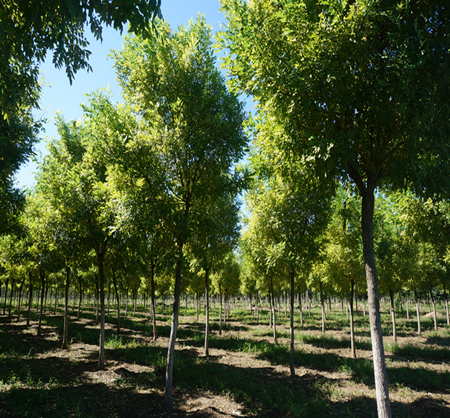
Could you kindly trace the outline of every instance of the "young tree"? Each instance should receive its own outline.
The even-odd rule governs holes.
[[[173,33],[165,22],[156,22],[157,30],[149,29],[148,40],[140,36],[126,38],[124,50],[114,53],[119,82],[123,88],[125,101],[130,104],[137,119],[142,122],[142,131],[135,133],[134,137],[146,141],[148,150],[154,155],[164,176],[163,198],[168,202],[168,209],[162,218],[176,246],[176,259],[173,312],[166,373],[166,397],[168,410],[172,411],[172,392],[173,362],[178,319],[179,303],[185,244],[189,241],[193,224],[210,200],[214,200],[227,190],[238,187],[238,177],[233,174],[233,166],[242,157],[246,140],[242,127],[243,117],[242,105],[234,94],[228,92],[223,78],[216,66],[211,44],[211,29],[201,17],[187,27],[183,26]],[[133,141],[124,137],[124,142]],[[144,182],[146,177],[141,173]]]
[[[437,1],[425,2],[394,1],[376,2],[365,0],[356,2],[318,1],[301,2],[265,0],[261,1],[221,0],[228,23],[219,40],[220,47],[230,49],[224,64],[229,71],[234,88],[254,96],[263,111],[272,113],[280,122],[292,140],[279,145],[287,152],[303,156],[317,171],[319,177],[336,176],[355,185],[362,199],[362,225],[363,248],[368,294],[378,416],[391,417],[386,369],[380,321],[378,285],[373,244],[373,215],[376,189],[383,184],[395,188],[409,184],[421,193],[445,190],[449,157],[447,139],[450,108],[448,104],[450,43],[448,32],[450,11]]]

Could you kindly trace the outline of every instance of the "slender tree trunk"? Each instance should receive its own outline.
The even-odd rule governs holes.
[[[295,305],[294,307],[295,295],[295,272],[293,268],[291,269],[290,286],[291,286],[290,291],[290,367],[291,377],[295,376],[294,350],[294,338],[295,340],[294,331],[294,311]]]
[[[389,289],[390,301],[390,306],[392,322],[393,330],[393,339],[395,343],[397,342],[396,327],[395,309],[394,306],[394,296],[393,291],[390,287]]]
[[[21,321],[20,320],[20,311],[21,299],[23,287],[24,283],[26,279],[26,277],[25,275],[21,283],[19,290],[18,304],[17,309],[17,322]]]
[[[300,291],[298,295],[299,307],[300,323],[300,324],[303,328],[303,319],[302,304],[302,300],[301,293]]]
[[[258,322],[259,320],[259,293],[260,292],[256,291],[256,299],[255,304],[256,316]]]
[[[354,314],[353,309],[354,289],[354,280],[351,280],[351,287],[349,304],[350,310],[350,322],[351,342],[351,356],[352,358],[356,358],[355,336],[354,329]]]
[[[79,321],[81,314],[81,310],[83,298],[83,293],[81,277],[79,275],[79,300],[77,314],[77,318]]]
[[[391,413],[386,366],[382,334],[380,314],[378,286],[373,244],[373,218],[375,197],[374,193],[375,187],[374,179],[370,176],[367,182],[367,187],[361,186],[360,190],[362,197],[362,228],[363,250],[368,294],[369,318],[371,333],[376,393],[378,416],[380,418],[391,418]]]
[[[319,282],[320,290],[320,298],[322,314],[322,334],[325,334],[325,323],[326,319],[325,306],[324,300],[323,289],[322,281]]]
[[[434,298],[432,291],[432,286],[430,286],[429,292],[433,310],[434,325],[434,329],[436,330],[438,329],[437,318],[436,306]]]
[[[416,306],[417,326],[417,329],[418,335],[421,335],[421,328],[420,311],[420,301],[418,297],[417,293],[415,290]]]
[[[40,336],[41,334],[41,327],[42,319],[44,304],[45,283],[45,275],[44,271],[40,268],[41,286],[41,298],[40,305],[39,318],[37,335]]]
[[[125,319],[127,319],[128,310],[129,298],[129,289],[127,286],[126,293],[126,297],[125,314]]]
[[[271,278],[270,287],[270,292],[272,312],[273,332],[273,334],[274,344],[278,344],[277,339],[276,319],[275,299],[274,296],[273,278]]]
[[[69,301],[70,271],[70,267],[66,266],[66,277],[65,294],[64,315],[63,337],[62,342],[62,349],[67,349],[68,347],[68,313]]]
[[[153,341],[157,341],[157,337],[156,318],[156,311],[155,290],[155,282],[154,278],[155,268],[155,263],[151,263],[151,303],[152,315],[153,335]]]
[[[27,327],[29,327],[30,323],[30,313],[32,308],[33,298],[33,289],[32,276],[30,272],[29,274],[30,283],[29,294],[28,308],[27,317]]]
[[[406,309],[407,319],[409,322],[410,317],[409,316],[409,295],[407,295],[406,300]]]
[[[219,335],[222,335],[222,309],[223,311],[222,304],[222,293],[221,286],[219,283],[219,294],[220,304],[219,321]]]
[[[311,301],[310,299],[308,289],[306,292],[307,300],[308,314],[308,318],[310,318],[311,314]]]
[[[12,302],[14,293],[13,288],[14,290],[15,280],[12,280],[11,286],[10,297],[8,312],[8,317],[11,318]]]
[[[444,295],[444,301],[445,305],[446,313],[447,326],[450,325],[449,310],[448,297],[445,284],[443,285]]]
[[[58,288],[55,289],[55,294],[54,309],[54,314],[56,315],[57,310],[58,298]]]
[[[48,284],[45,289],[45,293],[44,308],[44,313],[46,313],[47,301],[48,292],[49,288],[49,284]]]
[[[117,303],[117,333],[119,336],[120,332],[120,298],[118,290],[117,282],[116,278],[115,269],[112,269],[113,284],[115,292]]]
[[[98,365],[99,369],[103,369],[105,365],[105,291],[104,287],[105,283],[104,268],[104,259],[106,250],[106,246],[104,245],[100,253],[98,253],[99,273],[99,283],[100,305],[100,326],[99,349],[99,356]]]
[[[200,297],[199,298],[199,293],[197,290],[196,295],[196,319],[198,322],[199,318],[199,309],[200,301],[199,303]]]
[[[95,318],[97,325],[99,322],[99,318],[98,320],[99,312],[99,279],[100,281],[99,277],[96,283],[96,287],[95,304]]]
[[[167,359],[166,376],[166,400],[167,410],[170,414],[173,409],[172,389],[173,383],[173,370],[175,346],[178,323],[179,308],[181,277],[183,257],[183,245],[182,241],[179,241],[178,246],[178,254],[176,268],[174,296],[172,320],[171,331],[170,335]]]
[[[204,354],[205,356],[209,356],[209,313],[210,315],[209,308],[209,268],[206,268],[205,273],[205,287],[206,309],[206,316],[205,331],[205,335]]]

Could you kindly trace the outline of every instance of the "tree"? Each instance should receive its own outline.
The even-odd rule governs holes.
[[[209,302],[210,274],[214,268],[226,254],[232,252],[236,246],[238,235],[238,206],[236,203],[236,197],[232,194],[226,194],[206,203],[202,212],[196,222],[192,232],[192,237],[189,245],[193,256],[196,269],[201,271],[204,275],[204,286],[206,306],[205,337],[204,352],[207,357],[209,354],[209,320],[210,306]]]
[[[86,113],[83,121],[66,123],[61,116],[57,119],[58,132],[62,138],[50,142],[48,146],[50,153],[43,161],[40,175],[41,181],[46,183],[47,193],[53,196],[53,201],[57,203],[58,207],[64,206],[62,213],[65,217],[65,224],[74,226],[71,232],[75,235],[78,245],[83,249],[94,252],[97,261],[101,319],[99,349],[99,368],[103,368],[105,363],[105,321],[104,298],[105,275],[104,270],[107,251],[114,237],[115,225],[115,206],[117,202],[111,199],[111,191],[107,183],[107,162],[101,153],[102,134],[105,123],[94,94],[89,105],[84,108]]]
[[[317,171],[319,177],[336,176],[354,183],[362,199],[362,225],[363,248],[368,294],[378,416],[391,417],[379,308],[378,284],[373,247],[373,214],[376,188],[383,184],[396,188],[409,184],[421,193],[444,190],[449,151],[446,141],[450,108],[447,100],[450,84],[448,75],[450,42],[448,38],[449,10],[438,1],[425,2],[391,1],[382,2],[362,1],[355,2],[321,1],[296,2],[267,0],[246,2],[233,0],[221,0],[228,24],[219,41],[220,47],[230,49],[223,65],[228,68],[234,88],[254,96],[264,111],[271,112],[282,124],[292,140],[281,144],[286,153],[293,152],[305,157]]]
[[[2,221],[0,225],[0,235],[11,233],[17,233],[19,215],[24,208],[25,200],[24,193],[15,186],[15,181],[14,177],[21,165],[29,159],[33,154],[33,147],[37,140],[37,136],[42,127],[41,122],[34,122],[32,118],[31,111],[29,105],[24,105],[18,109],[15,113],[8,121],[0,116],[0,213],[2,213]]]
[[[360,202],[353,194],[341,187],[337,191],[337,192],[332,204],[333,211],[331,219],[326,232],[326,245],[323,258],[327,274],[331,280],[331,284],[337,293],[348,295],[350,311],[350,328],[351,354],[353,358],[356,358],[356,353],[354,329],[354,309],[353,304],[355,296],[355,286],[363,287],[364,271],[361,236],[359,225],[360,213],[358,209]]]
[[[58,68],[64,67],[71,83],[75,73],[81,69],[91,70],[88,60],[91,53],[88,49],[89,43],[85,36],[85,29],[87,25],[97,40],[102,40],[103,25],[112,26],[122,32],[124,24],[129,22],[131,32],[144,30],[155,16],[160,16],[161,0],[137,0],[124,3],[117,1],[104,2],[95,0],[81,2],[73,0],[53,0],[49,1],[33,0],[25,2],[16,0],[4,0],[0,9],[0,28],[2,48],[0,52],[0,88],[2,92],[0,101],[1,119],[9,119],[21,105],[33,97],[32,107],[37,106],[39,86],[39,64],[43,62],[48,51],[53,51],[53,64]]]
[[[76,72],[81,69],[91,70],[88,60],[90,53],[84,31],[87,24],[96,38],[101,40],[103,25],[111,25],[116,29],[123,30],[123,25],[129,21],[129,31],[143,31],[155,16],[160,16],[161,0],[108,1],[90,0],[81,2],[76,0],[32,0],[28,1],[12,0],[3,0],[0,6],[0,40],[2,47],[0,51],[0,154],[0,210],[4,221],[0,227],[0,234],[4,234],[12,226],[14,219],[23,208],[24,198],[22,194],[14,185],[14,175],[21,165],[33,155],[33,147],[42,128],[42,121],[34,121],[30,110],[39,107],[40,85],[39,64],[43,62],[48,51],[53,51],[53,64],[58,68],[64,67],[71,83]]]
[[[239,177],[233,173],[233,166],[242,157],[246,140],[242,127],[243,117],[242,105],[234,94],[228,92],[223,78],[216,66],[211,44],[211,30],[202,17],[191,21],[189,27],[180,27],[178,32],[172,32],[166,23],[157,21],[157,32],[150,28],[147,40],[140,36],[126,38],[124,50],[114,53],[119,82],[124,92],[125,101],[131,106],[138,121],[142,122],[142,132],[135,132],[134,137],[143,139],[147,144],[146,149],[155,156],[159,170],[164,176],[163,198],[168,201],[168,209],[162,218],[176,248],[173,315],[166,370],[166,397],[168,410],[172,411],[172,391],[173,361],[178,320],[179,302],[185,245],[189,241],[193,226],[204,206],[228,190],[239,188]],[[133,138],[122,137],[125,143]],[[141,172],[141,179],[145,182],[145,175]]]
[[[320,246],[319,238],[326,226],[329,218],[331,194],[317,183],[314,178],[301,161],[278,159],[279,154],[276,147],[267,139],[280,133],[274,130],[274,121],[266,120],[257,127],[251,159],[251,166],[257,177],[254,182],[253,188],[248,194],[249,207],[255,219],[254,225],[261,229],[258,233],[260,237],[257,241],[253,240],[252,245],[262,246],[267,245],[268,250],[272,246],[278,250],[271,252],[266,252],[266,262],[268,266],[277,266],[279,276],[285,274],[288,279],[290,292],[290,363],[291,375],[295,376],[294,355],[294,297],[297,286],[295,282],[299,274],[306,271],[318,254]]]

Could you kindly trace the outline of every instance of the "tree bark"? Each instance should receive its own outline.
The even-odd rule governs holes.
[[[117,325],[117,334],[121,333],[120,332],[120,298],[118,290],[117,282],[116,278],[115,269],[112,269],[113,284],[115,292],[115,294],[117,302],[117,320],[118,318]]]
[[[438,328],[437,321],[437,317],[436,306],[434,298],[432,291],[432,286],[430,286],[429,292],[433,310],[434,325],[434,329],[437,330]]]
[[[178,322],[181,279],[183,256],[183,243],[180,239],[178,243],[178,253],[176,266],[175,279],[174,299],[173,306],[172,322],[169,343],[167,359],[166,376],[166,392],[165,390],[167,412],[171,413],[173,409],[172,389],[173,383],[173,369],[175,346]]]
[[[17,311],[17,322],[21,321],[20,320],[20,313],[21,297],[24,283],[26,279],[26,277],[25,275],[20,285],[19,292],[18,302]]]
[[[12,302],[14,291],[13,291],[15,283],[15,280],[12,280],[11,287],[10,298],[8,312],[8,317],[11,318]]]
[[[294,311],[295,305],[294,307],[295,295],[295,272],[293,268],[291,269],[290,286],[290,342],[290,367],[291,377],[295,376],[294,350]]]
[[[372,343],[374,370],[378,417],[383,418],[391,418],[391,409],[390,405],[387,375],[383,342],[380,315],[378,284],[375,261],[373,242],[373,220],[375,196],[374,194],[375,186],[375,180],[369,176],[366,187],[360,185],[360,190],[362,198],[362,228],[363,250],[368,294],[369,316]]]
[[[420,302],[418,296],[417,298],[417,294],[415,291],[416,295],[416,307],[417,325],[417,331],[420,336],[421,333],[421,329],[420,312]]]
[[[45,281],[45,273],[41,268],[39,272],[40,273],[41,283],[41,299],[39,309],[39,315],[38,328],[37,335],[40,336],[41,334],[41,327],[42,319],[44,304]]]
[[[393,291],[390,287],[389,289],[390,301],[390,306],[392,322],[393,330],[393,337],[394,343],[397,343],[396,326],[395,310],[394,305],[394,296]]]
[[[351,342],[351,356],[352,358],[356,358],[355,336],[354,329],[354,313],[353,309],[354,289],[354,280],[350,280],[351,284],[350,299],[349,303],[350,309],[350,322]]]
[[[155,290],[155,282],[154,278],[155,268],[155,263],[151,263],[151,303],[152,315],[153,335],[153,341],[157,341],[157,337],[156,318],[156,311]]]
[[[205,334],[204,354],[205,356],[209,356],[209,313],[210,315],[209,308],[209,268],[206,268],[205,273],[205,283],[206,313]]]
[[[68,313],[69,299],[70,271],[70,267],[66,266],[66,276],[65,295],[64,316],[63,336],[62,343],[62,349],[67,349],[68,347]]]
[[[222,303],[222,293],[221,286],[219,283],[219,294],[220,304],[219,321],[219,335],[222,335],[222,310],[223,312]]]
[[[104,269],[104,259],[106,248],[107,247],[103,246],[102,251],[98,255],[99,279],[100,308],[100,326],[99,349],[99,356],[98,365],[99,369],[103,369],[105,365],[105,293],[104,286],[105,282]]]
[[[29,292],[28,310],[27,315],[27,327],[29,327],[30,323],[30,315],[32,307],[33,299],[33,290],[32,275],[30,272],[29,274],[30,283]]]
[[[325,319],[326,321],[325,307],[323,291],[323,288],[322,281],[319,282],[320,290],[320,298],[322,314],[322,334],[325,334]]]
[[[444,301],[446,310],[446,314],[447,326],[450,325],[449,311],[448,298],[448,297],[445,284],[443,285],[444,295]]]
[[[277,344],[277,338],[276,321],[276,317],[275,302],[274,295],[273,278],[271,278],[270,285],[270,292],[271,302],[272,316],[273,330],[273,334],[274,344]]]

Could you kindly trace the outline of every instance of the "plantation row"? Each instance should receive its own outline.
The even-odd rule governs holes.
[[[220,332],[234,309],[246,309],[252,315],[255,320],[260,321],[263,317],[268,316],[268,326],[273,329],[272,315],[275,310],[277,323],[282,318],[285,322],[289,314],[289,303],[287,295],[275,298],[275,308],[271,309],[271,298],[256,298],[236,296],[222,298],[216,294],[211,297],[211,310],[220,313],[218,319]],[[32,311],[39,315],[51,312],[55,315],[61,313],[61,303],[64,303],[64,294],[53,289],[45,288],[43,300],[32,294],[29,290],[22,293],[17,291],[0,290],[0,300],[3,300],[3,315],[7,315],[10,320],[18,322],[26,317],[28,327]],[[424,317],[433,321],[433,329],[438,330],[438,324],[450,326],[447,306],[442,294],[436,301],[430,297],[414,302],[406,295],[395,299],[394,311],[412,324],[416,320],[415,331],[420,335],[423,329],[422,322]],[[332,312],[332,307],[337,310],[349,320],[349,303],[343,299],[339,301],[331,297],[327,297],[322,310],[320,295],[310,292],[297,295],[296,316],[296,325],[302,327],[306,324],[306,318],[311,318],[311,311],[315,308],[321,311],[322,325],[322,334],[327,330],[326,317]],[[115,296],[110,292],[106,292],[106,315],[111,316],[115,310],[116,316],[117,331],[119,335],[121,319],[127,320],[128,314],[135,316],[137,312],[151,316],[153,310],[151,306],[151,297],[138,294],[134,297],[129,297],[125,294],[120,297],[120,305],[116,304]],[[68,304],[69,314],[79,319],[87,312],[93,312],[97,323],[99,319],[99,305],[97,295],[89,293],[84,296],[74,292],[69,292]],[[186,315],[188,310],[195,310],[196,321],[206,314],[206,302],[203,295],[192,296],[185,293],[182,297],[181,311]],[[164,314],[170,311],[173,299],[169,296],[156,300],[155,315]],[[366,299],[355,298],[355,314],[364,317],[368,316]],[[381,304],[385,306],[381,311],[389,314],[391,325],[388,329],[391,334],[395,328],[392,322],[393,317],[390,301],[381,299]],[[394,342],[398,342],[394,333]],[[411,328],[409,333],[415,329]],[[43,301],[42,308],[40,302]]]
[[[295,328],[295,359],[298,377],[293,381],[289,376],[289,322],[285,320],[283,301],[277,315],[278,345],[271,342],[272,332],[269,327],[270,310],[265,302],[261,305],[257,316],[243,300],[232,301],[230,312],[220,334],[219,323],[220,306],[211,307],[210,357],[201,356],[204,342],[205,317],[203,308],[197,321],[196,298],[188,298],[188,304],[181,309],[174,382],[175,416],[248,416],[313,417],[344,416],[358,418],[372,417],[375,406],[375,395],[368,320],[361,310],[355,320],[358,359],[350,359],[349,320],[341,310],[340,301],[333,301],[327,313],[327,334],[321,334],[321,306],[312,300],[310,316],[305,309],[304,324]],[[133,416],[151,417],[164,416],[164,392],[167,344],[169,339],[171,307],[160,302],[157,309],[158,341],[153,343],[150,315],[142,303],[137,303],[135,313],[130,309],[128,319],[122,318],[122,331],[117,335],[117,317],[112,313],[106,317],[106,367],[104,378],[92,364],[94,359],[92,355],[98,343],[99,328],[94,305],[85,303],[81,318],[77,319],[77,309],[70,312],[70,351],[59,350],[64,325],[62,314],[63,304],[58,304],[56,317],[49,308],[42,318],[43,335],[37,336],[39,317],[35,305],[30,314],[30,326],[26,327],[24,318],[19,322],[13,309],[11,319],[0,315],[0,410],[5,417],[40,417],[44,411],[48,417],[71,415],[98,417],[107,415],[120,417]],[[449,331],[441,328],[446,321],[439,317],[439,331],[434,331],[432,315],[424,315],[422,323],[423,337],[417,340],[414,319],[407,320],[405,311],[397,309],[400,343],[388,338],[385,344],[392,407],[396,417],[445,417],[450,406]],[[390,334],[389,303],[382,303],[383,333]],[[213,408],[204,391],[212,396]],[[422,314],[429,312],[424,303]]]

